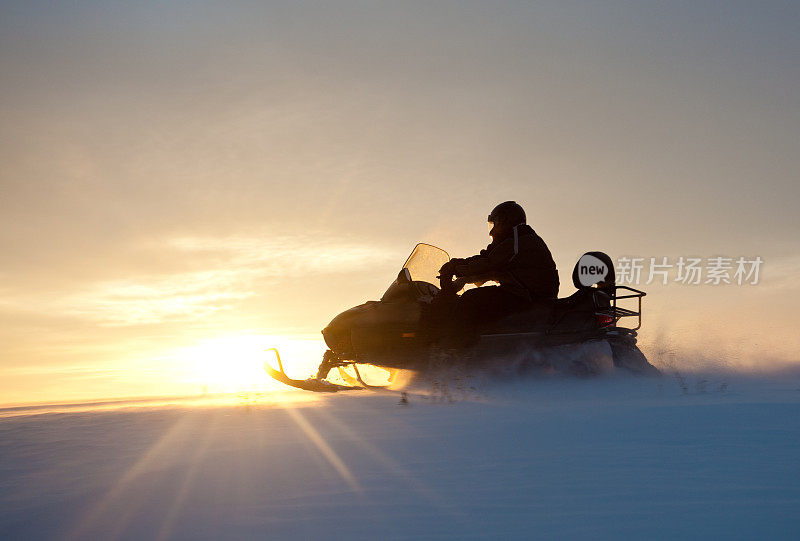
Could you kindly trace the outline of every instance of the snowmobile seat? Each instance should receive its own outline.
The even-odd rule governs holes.
[[[613,263],[609,256],[601,252],[588,252],[579,259],[573,270],[572,279],[577,291],[566,298],[536,300],[531,308],[512,314],[501,319],[490,332],[499,333],[552,332],[570,332],[590,330],[597,328],[597,311],[608,309],[611,305],[611,293],[615,279]],[[590,264],[594,267],[590,270],[597,272],[587,278],[587,268]]]
[[[594,293],[598,290],[586,289],[580,289],[569,297],[557,299],[544,299],[535,301],[530,308],[509,315],[499,320],[490,332],[497,333],[511,333],[544,332],[556,330],[571,330],[578,331],[591,329],[596,326]]]

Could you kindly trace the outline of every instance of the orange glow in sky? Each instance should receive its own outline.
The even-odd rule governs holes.
[[[581,253],[600,249],[613,257],[758,256],[764,260],[761,284],[752,287],[648,285],[641,342],[665,348],[700,350],[748,366],[800,360],[799,218],[800,94],[799,38],[791,19],[769,9],[727,6],[725,14],[700,6],[666,16],[653,6],[583,11],[572,4],[476,3],[459,10],[434,2],[419,10],[403,4],[323,3],[312,8],[288,3],[138,5],[56,4],[46,8],[23,2],[0,6],[2,89],[0,114],[0,404],[276,388],[259,367],[264,348],[278,346],[302,377],[311,374],[324,349],[320,331],[338,312],[381,295],[416,242],[432,242],[458,258],[475,254],[487,244],[486,215],[497,202],[512,199],[524,204],[532,227],[548,243],[560,270],[562,297],[571,294],[571,268]]]

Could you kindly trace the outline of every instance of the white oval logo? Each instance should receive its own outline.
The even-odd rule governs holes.
[[[593,285],[606,279],[609,270],[607,264],[598,258],[589,254],[584,254],[580,259],[578,263],[578,275],[581,285],[588,287]]]

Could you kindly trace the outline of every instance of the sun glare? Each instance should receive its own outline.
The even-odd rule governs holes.
[[[263,366],[264,361],[274,362],[274,357],[266,349],[274,347],[278,348],[287,366],[287,372],[290,366],[295,376],[304,378],[311,375],[321,359],[325,346],[321,339],[299,338],[269,335],[233,335],[203,340],[195,346],[184,349],[176,353],[175,358],[183,367],[188,380],[200,383],[206,392],[230,392],[283,390],[285,387],[271,379],[266,373]]]

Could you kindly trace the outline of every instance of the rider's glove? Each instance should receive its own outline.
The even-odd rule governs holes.
[[[440,276],[452,276],[457,275],[456,266],[463,263],[464,261],[463,259],[455,258],[449,261],[442,266],[439,272]]]
[[[439,271],[439,276],[453,276],[455,273],[455,264],[454,260],[450,260],[443,265],[442,266]]]

